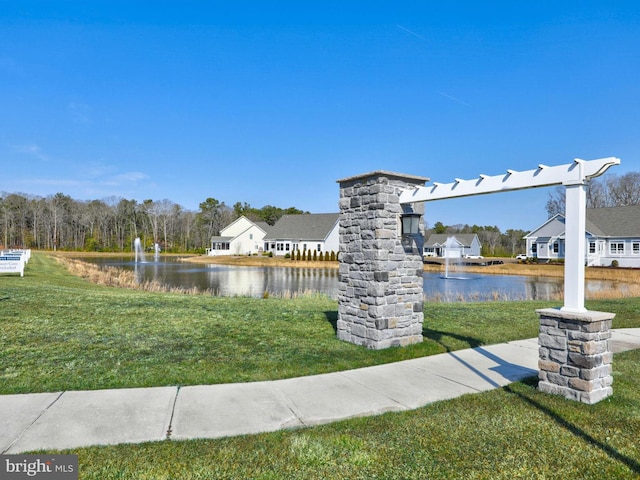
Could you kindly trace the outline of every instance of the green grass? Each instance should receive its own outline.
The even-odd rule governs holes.
[[[631,479],[640,477],[640,390],[638,386],[639,349],[614,356],[614,396],[590,406],[538,392],[534,380],[514,383],[505,388],[436,403],[416,410],[357,419],[311,428],[213,440],[169,441],[142,444],[74,449],[63,452],[77,454],[82,479],[273,479],[518,479]]]
[[[537,335],[538,322],[534,309],[553,305],[543,302],[425,304],[425,343],[376,353],[335,339],[336,302],[320,296],[290,300],[231,298],[154,294],[95,286],[71,276],[49,257],[35,254],[24,277],[0,276],[0,390],[4,393],[129,386],[205,383],[268,379],[351,368]],[[538,392],[533,379],[481,394],[469,395],[411,411],[345,421],[319,427],[215,440],[170,441],[66,450],[79,455],[80,479],[325,479],[386,479],[639,478],[640,470],[640,384],[638,376],[639,349],[614,356],[614,395],[595,405],[586,405]],[[640,326],[640,301],[636,299],[589,302],[589,309],[615,312],[614,328]]]
[[[322,295],[288,299],[223,298],[206,296],[152,293],[94,285],[71,275],[48,255],[34,254],[24,277],[0,275],[0,394],[130,387],[207,384],[265,380],[321,373],[390,362],[510,340],[537,336],[538,319],[534,309],[554,305],[548,302],[465,303],[434,303],[425,305],[424,342],[410,347],[373,351],[337,340],[334,329],[337,318],[337,302]],[[636,299],[621,300],[593,302],[588,308],[617,312],[614,327],[640,326],[640,301]]]

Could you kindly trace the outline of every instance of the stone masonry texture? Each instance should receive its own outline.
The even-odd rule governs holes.
[[[428,179],[383,171],[379,171],[340,180],[340,219],[339,228],[340,248],[337,335],[339,339],[374,349],[381,349],[396,346],[404,346],[422,341],[423,307],[423,271],[422,254],[424,239],[424,226],[420,220],[420,233],[412,235],[401,235],[401,215],[405,213],[423,213],[423,204],[400,204],[399,198],[401,191],[424,185]]]
[[[565,312],[558,309],[542,309],[536,311],[540,319],[539,346],[539,390],[548,393],[560,395],[566,398],[589,404],[596,403],[612,395],[612,355],[610,344],[612,321],[616,314],[603,312],[589,311],[582,313]]]

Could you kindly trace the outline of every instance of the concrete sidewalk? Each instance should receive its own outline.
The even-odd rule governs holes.
[[[417,408],[433,402],[497,388],[529,376],[537,375],[538,342],[535,338],[342,372],[266,382],[181,387],[167,387],[65,392],[0,396],[0,453],[18,453],[40,449],[51,450],[96,445],[158,441],[171,439],[214,438],[271,431],[281,429],[321,424],[349,418]],[[614,330],[611,343],[614,353],[640,347],[640,328]]]

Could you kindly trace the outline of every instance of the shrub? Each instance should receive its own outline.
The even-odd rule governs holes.
[[[615,267],[613,268],[619,267],[619,263],[617,259],[616,261],[615,258],[611,263],[611,267]]]

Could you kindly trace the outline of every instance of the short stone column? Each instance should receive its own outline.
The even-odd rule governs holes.
[[[399,198],[401,191],[424,185],[427,178],[382,171],[378,171],[340,180],[340,210],[339,233],[340,242],[337,338],[373,349],[381,349],[394,346],[404,346],[422,341],[423,305],[423,262],[424,226],[420,216],[418,234],[402,235],[401,218],[405,213],[423,214],[423,203],[400,205]]]
[[[580,313],[568,312],[557,309],[541,309],[536,311],[540,318],[539,347],[539,390],[546,393],[557,394],[569,399],[589,404],[596,403],[612,395],[612,352],[610,346],[612,320],[616,314],[606,312],[588,311]]]

